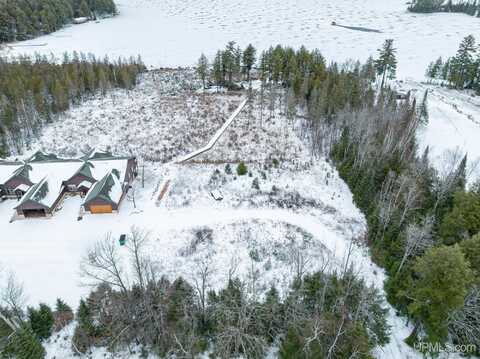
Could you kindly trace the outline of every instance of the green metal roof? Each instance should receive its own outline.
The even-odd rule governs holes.
[[[97,198],[102,199],[108,202],[117,203],[109,195],[113,186],[115,186],[115,181],[112,176],[116,176],[119,180],[119,175],[118,170],[114,169],[106,175],[99,181],[94,184],[87,194],[86,199],[85,197],[84,204],[92,200]]]
[[[95,179],[93,176],[91,169],[95,167],[92,163],[88,161],[84,161],[84,162],[75,174],[72,175],[69,179],[69,180],[78,175],[80,175],[79,174],[84,176],[95,181]]]
[[[29,173],[32,169],[32,168],[28,163],[24,163],[23,165],[13,172],[12,176],[9,178],[17,177],[21,177],[29,181],[30,181],[30,178]]]
[[[46,208],[47,208],[47,206],[41,202],[47,195],[49,191],[48,182],[46,176],[44,179],[31,187],[21,199],[17,207],[14,208],[16,208],[20,207],[23,204],[29,201],[32,201]]]
[[[112,158],[114,157],[111,152],[105,151],[101,151],[96,149],[92,149],[83,156],[80,158],[83,159],[85,161],[97,159],[103,159]]]
[[[58,158],[56,155],[52,154],[47,154],[41,151],[37,151],[26,161],[31,162],[38,162],[45,161],[58,160]]]

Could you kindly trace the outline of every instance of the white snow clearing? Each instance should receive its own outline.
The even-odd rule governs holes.
[[[436,85],[406,81],[399,87],[405,91],[412,90],[418,101],[422,101],[424,93],[428,88],[428,105],[429,119],[427,124],[420,129],[418,136],[421,153],[428,145],[432,162],[440,173],[448,171],[453,164],[457,164],[466,153],[468,157],[468,169],[467,173],[469,182],[473,183],[480,178],[480,97],[469,91],[461,91],[450,89]]]
[[[343,61],[350,58],[364,60],[375,53],[385,39],[393,38],[398,51],[400,77],[422,78],[429,62],[441,56],[452,56],[463,36],[480,33],[480,23],[477,18],[462,14],[415,14],[407,12],[404,0],[319,0],[268,0],[231,1],[221,0],[116,0],[120,15],[107,19],[68,27],[55,33],[17,44],[11,44],[11,53],[40,53],[60,57],[65,52],[81,51],[101,56],[107,55],[111,57],[141,55],[147,65],[155,67],[178,66],[192,66],[203,52],[212,59],[218,48],[232,40],[245,47],[249,42],[261,50],[278,43],[297,47],[304,45],[310,48],[319,48],[328,60]],[[345,26],[374,29],[381,32],[358,31],[331,25],[333,21]]]

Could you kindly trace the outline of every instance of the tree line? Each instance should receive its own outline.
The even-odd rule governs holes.
[[[467,187],[467,156],[454,155],[442,171],[436,170],[429,161],[429,150],[419,154],[416,139],[417,129],[428,116],[428,103],[426,94],[421,104],[409,95],[403,100],[389,85],[389,80],[395,78],[396,64],[393,42],[387,40],[379,51],[378,57],[369,59],[363,64],[352,62],[342,64],[328,63],[318,50],[296,49],[277,46],[262,52],[255,68],[261,85],[259,92],[259,121],[282,114],[287,125],[296,119],[301,122],[301,134],[311,144],[313,153],[331,158],[353,194],[355,202],[365,215],[368,223],[367,243],[371,249],[373,260],[386,269],[389,276],[385,286],[389,301],[415,325],[408,342],[411,346],[417,342],[472,344],[480,349],[480,284],[478,280],[480,271],[480,184]]]
[[[443,12],[456,13],[464,13],[473,16],[480,17],[480,4],[477,0],[473,0],[455,1],[449,0],[446,2],[443,0],[413,0],[407,9],[412,12],[423,13]]]
[[[438,79],[443,81],[455,89],[473,89],[480,95],[480,48],[477,44],[473,35],[469,35],[463,39],[455,56],[444,60],[440,57],[435,61],[430,64],[426,72],[427,76],[433,79]]]
[[[0,43],[27,40],[45,34],[51,33],[60,29],[67,24],[72,23],[73,19],[77,17],[84,17],[92,19],[108,15],[112,15],[116,14],[116,7],[113,0],[17,0],[13,1],[7,0],[0,0]]]
[[[106,347],[112,352],[129,350],[136,346],[146,358],[150,352],[163,357],[191,358],[206,352],[217,358],[264,358],[267,351],[273,346],[279,346],[278,358],[286,359],[343,358],[347,357],[370,358],[372,349],[388,341],[389,328],[386,322],[386,310],[383,306],[383,299],[375,288],[367,286],[351,268],[334,273],[321,271],[310,274],[296,274],[287,293],[282,294],[273,286],[266,290],[260,290],[255,276],[241,280],[232,275],[221,289],[215,290],[211,257],[202,257],[196,264],[191,282],[181,278],[170,280],[163,276],[156,263],[148,254],[149,233],[133,227],[127,239],[128,260],[122,260],[117,239],[108,234],[89,250],[81,264],[82,278],[95,287],[87,298],[81,301],[75,314],[59,299],[54,310],[42,303],[38,308],[22,308],[18,286],[13,285],[15,295],[5,295],[12,300],[4,301],[0,311],[4,319],[2,333],[2,321],[0,316],[0,357],[10,358],[15,354],[17,359],[42,359],[46,355],[39,343],[76,319],[76,326],[71,348],[77,353],[88,353],[96,346]]]
[[[99,91],[103,93],[114,87],[129,89],[135,86],[138,74],[145,70],[141,58],[120,59],[112,61],[107,58],[98,59],[94,56],[75,52],[71,55],[65,54],[62,61],[58,63],[44,56],[29,57],[23,56],[13,59],[0,58],[0,157],[13,152],[19,152],[27,145],[43,124],[53,121],[56,115],[66,110],[73,104],[79,103],[89,96]]]

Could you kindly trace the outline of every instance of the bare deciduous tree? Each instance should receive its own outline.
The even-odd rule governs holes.
[[[105,237],[94,244],[81,261],[80,266],[80,276],[86,280],[85,285],[91,285],[95,286],[101,283],[107,284],[126,293],[128,290],[128,280],[124,272],[122,258],[119,252],[119,246],[116,240],[112,235],[112,233],[107,233]]]
[[[420,255],[428,248],[434,245],[435,241],[433,234],[433,229],[435,221],[434,216],[427,216],[420,225],[415,224],[411,224],[407,227],[405,235],[404,252],[402,259],[399,266],[397,270],[397,274],[400,273],[406,261],[412,256]]]

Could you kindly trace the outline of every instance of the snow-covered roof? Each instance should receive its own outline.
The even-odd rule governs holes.
[[[17,186],[14,190],[19,190],[25,192],[27,192],[29,189],[31,187],[25,184],[21,184]]]
[[[17,169],[21,167],[22,163],[17,163],[5,162],[1,161],[0,164],[0,184],[4,184],[7,180],[11,178],[13,174]]]
[[[35,152],[32,156],[28,158],[27,162],[32,162],[45,161],[56,160],[59,158],[54,154],[48,154],[44,152],[39,150],[40,151]]]
[[[50,186],[46,177],[39,182],[32,186],[21,199],[17,207],[22,206],[25,202],[31,201],[39,204],[50,209],[53,205],[57,197],[52,196],[53,191],[50,191]]]
[[[111,153],[109,151],[101,150],[94,148],[81,157],[81,159],[85,160],[85,161],[94,159],[111,158],[113,157]]]
[[[92,185],[92,183],[88,181],[83,181],[77,186],[79,187],[83,187],[90,188]]]
[[[0,161],[0,183],[4,183],[14,175],[25,175],[33,185],[32,187],[26,186],[16,187],[26,192],[18,205],[30,200],[49,208],[52,207],[63,189],[64,182],[67,181],[75,175],[81,173],[95,181],[94,185],[87,180],[79,184],[90,189],[87,195],[101,195],[115,203],[120,201],[122,194],[122,183],[125,179],[129,157],[114,157],[108,152],[93,150],[81,159],[60,159],[54,155],[44,153],[39,151],[29,158],[28,162],[9,163]]]
[[[117,158],[111,157],[106,159],[93,159],[88,162],[94,165],[90,169],[94,178],[98,181],[101,179],[113,169],[117,170],[119,175],[119,179],[123,182],[127,170],[128,162],[128,158]]]
[[[90,189],[85,197],[84,204],[96,198],[100,198],[109,202],[112,202],[116,204],[120,202],[123,192],[121,183],[119,179],[119,174],[117,170],[113,169],[107,174],[99,181],[94,184]]]

